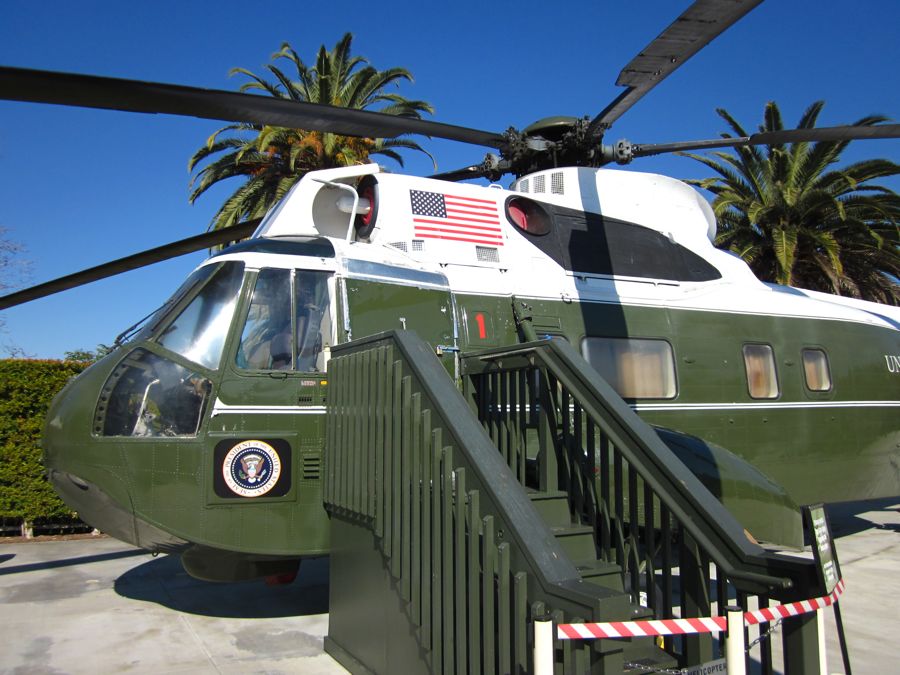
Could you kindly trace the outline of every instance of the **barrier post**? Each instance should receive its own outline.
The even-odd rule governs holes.
[[[746,654],[744,636],[744,614],[742,608],[738,606],[726,606],[727,620],[726,649],[726,666],[728,675],[746,675]]]
[[[534,649],[533,653],[534,667],[534,675],[553,675],[554,669],[554,627],[553,622],[548,616],[533,620],[534,628]]]
[[[821,675],[828,675],[825,632],[825,621],[824,608],[820,608],[816,611],[819,651],[819,667]]]

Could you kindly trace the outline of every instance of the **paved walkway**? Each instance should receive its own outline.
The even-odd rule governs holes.
[[[310,674],[346,672],[321,649],[327,631],[328,571],[326,558],[305,563],[295,584],[270,588],[261,583],[212,584],[196,581],[184,573],[177,558],[162,556],[155,558],[110,538],[68,541],[0,543],[0,622],[5,638],[0,654],[0,673],[36,675],[66,673],[221,673]],[[840,599],[853,667],[856,674],[898,672],[900,644],[895,637],[900,630],[900,499],[839,506],[829,510],[847,590]],[[831,612],[827,614],[829,673],[843,673]]]
[[[194,580],[184,572],[177,557],[153,556],[106,537],[86,540],[0,544],[0,622],[5,638],[0,654],[0,673],[33,675],[67,673],[131,673],[135,674],[188,673],[206,674],[287,673],[322,674],[347,672],[322,651],[323,638],[327,631],[328,577],[327,559],[306,562],[295,584],[270,588],[260,582],[233,584],[210,584]]]
[[[853,672],[859,675],[900,672],[900,640],[896,637],[900,631],[900,498],[891,500],[879,500],[862,504],[834,505],[828,509],[842,573],[848,585],[840,600],[842,615]],[[832,612],[826,611],[826,625],[828,669],[830,673],[844,673]]]

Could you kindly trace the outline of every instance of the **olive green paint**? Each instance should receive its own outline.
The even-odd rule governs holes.
[[[329,522],[322,507],[321,470],[328,380],[324,373],[244,371],[235,366],[236,343],[247,311],[253,271],[248,271],[219,369],[209,372],[158,346],[148,334],[126,345],[83,373],[67,390],[64,403],[55,405],[45,435],[47,465],[98,486],[123,511],[189,542],[240,552],[279,555],[318,555],[329,551]],[[522,312],[538,336],[562,336],[579,350],[584,336],[661,338],[671,342],[676,360],[677,392],[675,399],[635,401],[638,412],[650,423],[702,438],[747,461],[785,489],[797,503],[900,494],[900,436],[892,413],[875,407],[809,407],[855,401],[897,401],[900,377],[885,366],[884,354],[900,354],[896,333],[870,325],[830,320],[520,298]],[[448,373],[457,374],[459,365],[454,346],[464,351],[521,342],[523,333],[513,316],[513,297],[449,293],[448,289],[418,287],[367,279],[340,278],[336,286],[334,335],[341,342],[393,329],[415,330],[436,352]],[[140,347],[196,370],[213,381],[213,389],[197,438],[136,438],[97,436],[85,421],[94,419],[97,393],[123,355]],[[291,487],[285,496],[230,500],[215,495],[213,451],[219,441],[282,438],[291,446]],[[753,401],[747,390],[741,348],[747,341],[772,345],[776,356],[781,395],[773,401]],[[824,348],[828,355],[834,387],[828,392],[809,392],[804,385],[801,352],[804,347]],[[723,403],[733,406],[727,410],[647,409],[648,404],[687,407]],[[299,406],[299,415],[245,410],[251,406]],[[244,410],[212,412],[215,400]],[[174,316],[192,298],[184,297],[173,311]],[[485,328],[483,334],[476,318],[480,312]]]
[[[896,426],[897,408],[839,406],[843,402],[896,402],[900,397],[900,374],[890,373],[883,355],[900,352],[897,333],[873,325],[834,320],[596,303],[571,303],[520,298],[530,309],[538,336],[560,335],[580,350],[584,336],[655,338],[667,340],[673,346],[678,391],[675,398],[634,401],[641,416],[650,423],[691,434],[718,445],[745,459],[787,490],[796,503],[871,498],[900,494],[900,433]],[[768,344],[774,349],[780,393],[774,400],[755,400],[749,395],[741,348],[748,343]],[[805,386],[801,350],[810,347],[823,349],[827,353],[834,385],[829,392],[812,392]],[[495,324],[510,325],[512,312],[509,299],[496,300]],[[461,313],[485,304],[483,296],[457,296]],[[680,406],[724,403],[742,406],[727,410],[675,409]],[[537,317],[559,317],[561,329],[541,329]],[[648,410],[646,404],[669,404],[674,409]],[[477,341],[469,340],[462,349],[478,348]],[[509,341],[517,340],[511,328],[504,337]],[[811,407],[831,403],[836,407]]]

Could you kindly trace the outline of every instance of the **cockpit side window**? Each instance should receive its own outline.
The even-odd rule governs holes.
[[[329,308],[328,273],[303,270],[263,269],[258,274],[236,356],[236,363],[239,368],[251,370],[294,370],[302,372],[320,372],[325,369],[324,348],[331,344],[331,325]]]
[[[139,347],[129,354],[110,375],[102,390],[95,412],[94,434],[103,436],[158,437],[188,437],[197,435],[212,389],[212,384],[204,375]]]
[[[230,261],[223,264],[182,311],[160,334],[157,340],[160,345],[206,368],[215,369],[218,365],[234,311],[243,276],[243,262]]]
[[[291,271],[286,269],[264,269],[258,274],[254,288],[248,313],[244,326],[237,354],[237,365],[242,368],[257,370],[283,370],[292,368],[291,284],[290,279]]]
[[[321,372],[325,370],[325,355],[324,348],[331,345],[332,339],[330,312],[330,303],[327,280],[329,275],[323,272],[296,270],[295,275],[295,320],[297,339],[296,358],[296,370],[303,372]]]

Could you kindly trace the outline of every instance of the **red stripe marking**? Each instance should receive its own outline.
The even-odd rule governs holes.
[[[483,203],[492,205],[496,208],[496,201],[487,199],[482,199],[476,198],[457,195],[444,194],[445,199],[458,199],[463,200]]]
[[[757,611],[765,618],[765,620],[770,622],[777,619],[777,617],[774,612],[773,612],[768,608],[764,608]],[[754,615],[753,620],[755,624],[758,621]]]
[[[707,632],[708,630],[701,620],[694,618],[686,618],[685,620],[696,630],[699,632]]]
[[[414,222],[427,222],[438,223],[438,224],[449,221],[462,221],[475,222],[500,226],[499,225],[499,221],[495,219],[491,219],[467,217],[457,215],[449,216],[445,219],[437,220],[432,220],[420,218],[413,218]]]
[[[578,633],[572,629],[566,624],[559,624],[558,628],[567,638],[572,639],[576,639],[580,637]]]
[[[471,232],[458,230],[437,228],[427,228],[423,229],[416,229],[413,236],[430,236],[443,235],[473,237],[496,245],[502,245],[503,240],[499,237],[491,234],[487,234],[479,232]]]
[[[485,317],[482,312],[475,313],[475,320],[478,327],[479,339],[486,340],[486,326]]]
[[[494,227],[487,227],[480,225],[473,225],[466,223],[460,223],[440,221],[423,220],[415,219],[414,223],[426,223],[423,225],[416,225],[414,229],[417,230],[421,229],[428,230],[441,230],[447,228],[455,228],[466,232],[477,233],[483,232],[489,233],[484,236],[493,236],[500,237],[502,229]],[[431,225],[435,225],[440,227],[431,227]]]
[[[491,241],[478,239],[458,237],[453,237],[444,235],[420,233],[416,235],[423,238],[430,238],[446,240],[469,242],[473,243],[490,245],[491,246],[503,246],[503,241]]]
[[[447,219],[452,217],[464,219],[468,216],[469,217],[475,216],[481,218],[483,222],[491,222],[499,224],[499,219],[491,214],[461,209],[448,209],[444,209],[448,215]],[[453,214],[452,216],[448,214]]]
[[[634,636],[635,634],[632,630],[627,627],[624,623],[620,622],[608,622],[608,625],[621,635],[624,636]]]
[[[584,626],[590,633],[596,637],[601,638],[609,637],[610,633],[603,629],[601,625],[596,623],[590,624],[584,624]]]
[[[445,208],[467,209],[481,213],[488,213],[494,215],[498,215],[498,209],[493,206],[485,206],[478,204],[463,203],[450,200],[445,200]]]

